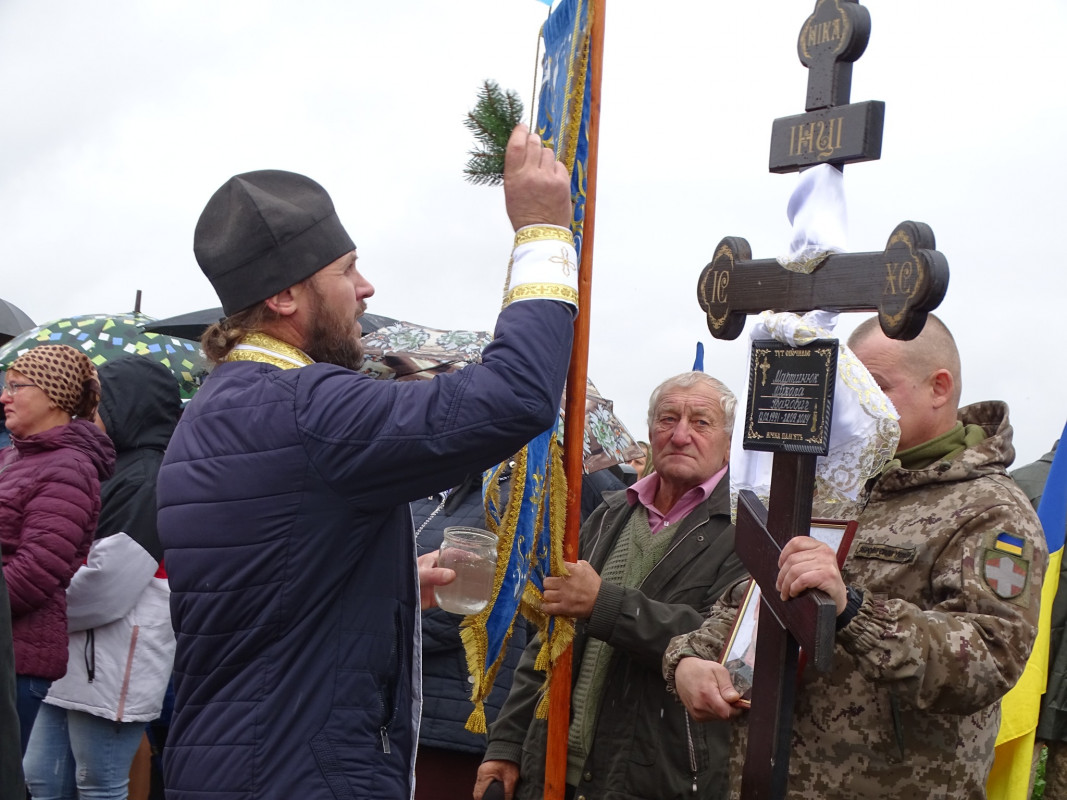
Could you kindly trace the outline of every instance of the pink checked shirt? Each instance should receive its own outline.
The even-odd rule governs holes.
[[[678,523],[708,497],[728,470],[728,464],[704,482],[687,491],[665,515],[652,504],[660,484],[660,476],[655,472],[639,480],[626,490],[628,503],[632,506],[639,502],[647,509],[651,532],[655,534]]]

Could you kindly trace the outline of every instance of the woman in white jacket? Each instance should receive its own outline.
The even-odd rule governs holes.
[[[102,506],[97,533],[85,564],[75,574],[67,591],[70,640],[66,676],[53,683],[36,720],[24,761],[27,786],[35,800],[91,798],[126,800],[130,767],[147,723],[159,716],[172,667],[175,642],[169,611],[169,593],[156,526],[156,477],[163,455],[180,413],[180,397],[175,377],[164,367],[144,357],[131,356],[100,366],[101,399],[98,422],[116,445],[117,459],[114,476],[101,485]]]

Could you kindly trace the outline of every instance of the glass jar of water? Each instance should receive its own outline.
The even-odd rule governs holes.
[[[438,566],[453,569],[456,573],[455,581],[442,586],[436,586],[434,590],[437,603],[442,609],[451,613],[466,615],[475,614],[483,610],[491,599],[497,563],[497,536],[491,532],[477,528],[461,526],[445,527],[438,557]]]

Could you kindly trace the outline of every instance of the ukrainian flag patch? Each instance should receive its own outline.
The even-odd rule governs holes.
[[[980,568],[982,576],[987,586],[999,597],[1024,607],[1029,607],[1030,583],[1030,566],[1032,558],[1032,547],[1022,537],[1003,531],[994,531],[986,532],[984,539],[984,545]]]
[[[994,549],[1003,552],[1010,553],[1017,556],[1022,556],[1026,540],[1003,531],[998,533],[994,543]]]

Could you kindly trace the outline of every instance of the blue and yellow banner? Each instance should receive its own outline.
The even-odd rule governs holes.
[[[477,733],[486,732],[483,700],[491,691],[519,611],[537,626],[541,646],[535,666],[546,673],[545,691],[537,708],[537,716],[546,716],[553,663],[572,641],[574,628],[571,619],[548,617],[540,610],[544,577],[563,574],[563,543],[566,509],[567,486],[554,425],[515,456],[511,482],[514,498],[499,498],[495,471],[487,472],[483,483],[488,528],[498,535],[498,565],[493,596],[485,610],[464,620],[461,631],[473,684],[471,699],[476,704],[466,728]],[[570,172],[574,214],[572,224],[576,250],[580,253],[584,227],[589,146],[588,132],[591,99],[589,61],[592,19],[589,0],[562,0],[541,28],[545,46],[542,83],[538,103],[536,131]]]
[[[483,700],[489,695],[501,665],[519,612],[536,625],[541,645],[535,666],[546,673],[546,689],[551,677],[551,665],[573,637],[573,620],[546,616],[541,609],[544,577],[561,573],[563,566],[562,537],[567,489],[558,443],[553,430],[543,433],[528,445],[507,465],[501,465],[483,475],[483,493],[489,530],[498,535],[498,561],[491,601],[483,611],[464,619],[460,630],[473,682],[471,699],[476,705],[465,726],[474,733],[486,732]],[[500,481],[500,471],[511,468],[511,481]],[[538,710],[540,716],[547,708],[547,691]],[[510,486],[511,497],[501,495],[501,486]]]
[[[591,5],[587,0],[563,0],[551,14],[542,29],[545,51],[542,67],[542,83],[539,97],[536,130],[546,145],[554,149],[557,159],[565,164],[571,176],[574,211],[572,226],[576,249],[580,257],[585,215],[587,165],[589,150],[588,134],[591,100],[589,60],[592,22]]]

